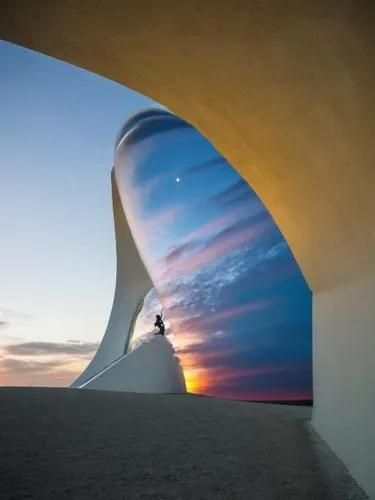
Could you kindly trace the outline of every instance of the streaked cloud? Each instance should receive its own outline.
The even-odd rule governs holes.
[[[209,326],[218,324],[218,326],[224,321],[246,315],[250,313],[254,313],[268,307],[272,304],[272,300],[257,300],[252,302],[225,309],[221,309],[210,314],[209,313],[195,318],[191,318],[187,316],[183,317],[173,317],[173,326],[183,330],[192,330],[206,328]]]
[[[247,398],[272,400],[293,399],[312,399],[312,393],[311,389],[312,383],[312,373],[310,364],[302,365],[291,364],[290,366],[278,366],[262,368],[245,372],[240,376],[231,376],[231,372],[223,372],[223,377],[219,384],[211,388],[210,392],[214,395],[221,396],[224,394],[230,394],[234,397],[239,394],[247,394]],[[213,378],[220,375],[213,372]]]
[[[87,364],[88,360],[82,359],[81,361],[73,363],[70,359],[63,358],[57,359],[40,359],[14,358],[7,356],[0,356],[2,358],[0,364],[0,384],[4,386],[48,386],[65,387],[70,385],[73,381],[82,371]]]
[[[169,278],[178,273],[184,273],[194,271],[201,267],[220,259],[232,251],[260,238],[266,231],[273,228],[273,224],[269,217],[261,217],[256,216],[257,220],[242,219],[235,224],[225,229],[215,236],[204,246],[200,249],[191,253],[184,259],[180,258],[174,262],[174,266],[169,268],[165,273],[164,279]]]
[[[192,241],[188,241],[177,246],[173,246],[167,254],[160,262],[168,267],[174,265],[176,261],[188,253],[197,248],[198,244]]]
[[[163,178],[163,176],[154,176],[154,177],[150,179],[136,188],[134,190],[135,194],[138,198],[139,199],[147,198],[157,189],[161,182]]]
[[[77,356],[90,354],[96,352],[99,344],[88,342],[84,343],[76,341],[72,341],[63,343],[43,342],[34,341],[32,342],[24,342],[3,347],[3,351],[8,355],[19,356],[43,356],[48,355]]]
[[[176,217],[184,210],[184,206],[182,204],[178,205],[172,205],[164,209],[157,211],[153,215],[143,219],[142,221],[143,231],[150,231],[150,234],[154,234],[161,230],[166,230],[165,226],[175,221]]]
[[[0,307],[0,322],[4,322],[9,324],[17,322],[28,322],[32,320],[33,316],[20,311],[18,311],[11,309],[3,307]]]
[[[75,378],[79,375],[94,355],[98,347],[98,343],[90,342],[82,342],[74,340],[64,342],[51,342],[31,341],[12,343],[0,347],[0,385],[6,385],[65,386],[70,385]]]
[[[137,198],[134,202],[139,208],[138,224],[142,246],[149,247],[150,271],[164,306],[166,317],[171,325],[171,338],[181,360],[189,389],[209,394],[236,397],[243,395],[256,399],[287,399],[308,393],[311,388],[311,323],[305,312],[310,299],[296,263],[285,241],[269,213],[246,181],[236,175],[224,158],[213,153],[210,159],[189,166],[189,151],[180,158],[180,150],[172,140],[181,138],[181,129],[175,136],[171,128],[171,148],[166,155],[167,170],[170,178],[197,176],[196,191],[190,178],[190,184],[182,182],[176,192],[172,181],[164,184],[157,179],[161,159],[153,161],[148,151],[143,155],[138,172],[132,178]],[[146,196],[160,186],[160,208],[154,198],[150,201]],[[207,173],[217,177],[213,183],[205,183]],[[176,212],[176,202],[181,203],[180,209]],[[149,324],[144,324],[144,331],[149,331]]]
[[[217,168],[219,166],[226,168],[228,168],[228,164],[226,160],[221,156],[211,159],[201,163],[196,164],[183,170],[178,174],[182,176],[185,175],[191,175],[204,172],[207,170],[212,171],[213,168]]]
[[[35,373],[44,373],[66,365],[66,361],[60,359],[42,361],[24,360],[15,358],[7,357],[3,357],[1,369],[2,372],[5,372],[9,375],[15,374],[20,375],[29,375]]]
[[[235,182],[225,189],[214,195],[208,200],[208,204],[214,202],[220,205],[227,205],[240,196],[245,196],[249,199],[256,198],[259,204],[262,205],[255,194],[250,188],[248,184],[241,178]]]
[[[222,231],[227,228],[231,227],[240,217],[237,212],[231,211],[219,216],[213,219],[202,225],[194,231],[185,238],[188,242],[202,237],[206,237]]]

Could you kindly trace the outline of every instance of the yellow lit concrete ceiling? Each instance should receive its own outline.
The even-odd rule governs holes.
[[[349,0],[260,1],[254,0],[0,0],[0,22],[2,38],[79,66],[119,82],[160,102],[198,128],[236,168],[257,192],[279,225],[312,289],[317,292],[336,285],[352,275],[364,272],[375,264],[375,195],[374,139],[375,135],[375,104],[374,9],[370,2]]]

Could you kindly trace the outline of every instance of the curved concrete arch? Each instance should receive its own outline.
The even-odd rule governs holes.
[[[114,0],[104,3],[87,0],[4,0],[1,4],[1,37],[72,63],[122,83],[157,100],[200,130],[255,189],[284,234],[314,294],[314,425],[366,489],[375,496],[375,482],[372,474],[375,451],[375,435],[373,431],[375,362],[375,309],[375,232],[374,161],[375,111],[374,4],[352,0],[317,0],[277,2],[261,2],[254,0],[218,0],[214,2],[161,0],[154,2],[147,0]]]
[[[182,367],[173,347],[164,337],[153,336],[129,353],[128,350],[137,317],[143,304],[146,293],[152,288],[153,284],[136,247],[121,201],[114,170],[112,170],[112,193],[117,262],[116,284],[112,309],[104,336],[94,357],[84,371],[72,384],[72,388],[150,393],[182,393],[187,391]]]
[[[84,371],[73,383],[71,387],[79,387],[87,381],[99,373],[126,353],[131,339],[133,319],[146,294],[153,286],[152,282],[140,257],[123,210],[114,173],[112,171],[112,194],[114,221],[116,240],[117,271],[116,276],[116,283],[112,308],[105,334],[93,359]]]

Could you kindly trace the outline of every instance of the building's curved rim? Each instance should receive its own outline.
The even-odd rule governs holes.
[[[132,341],[134,334],[137,319],[144,305],[144,301],[147,294],[151,291],[153,287],[151,286],[150,290],[144,294],[144,295],[140,300],[137,305],[134,311],[131,323],[129,328],[129,332],[128,337],[124,350],[123,355],[127,354],[129,351],[129,347]]]
[[[176,119],[180,121],[184,121],[173,113],[168,110],[161,108],[154,107],[156,108],[146,108],[141,111],[138,111],[128,117],[125,121],[118,134],[117,135],[115,143],[115,151],[116,151],[125,138],[132,132],[142,124],[147,121],[156,118],[163,118]]]

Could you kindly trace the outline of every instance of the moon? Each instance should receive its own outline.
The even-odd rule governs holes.
[[[177,184],[178,183],[180,182],[180,178],[178,176],[176,179]]]

